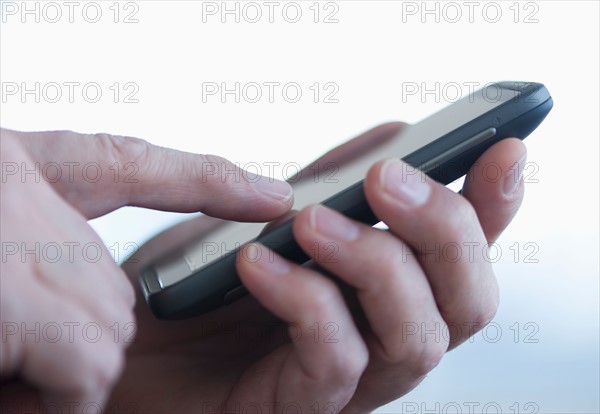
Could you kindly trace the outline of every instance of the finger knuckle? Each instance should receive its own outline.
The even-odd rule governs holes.
[[[4,163],[10,163],[26,161],[30,161],[27,153],[25,149],[21,143],[18,136],[14,132],[2,129],[1,132],[1,137],[0,144],[1,142],[0,160]],[[5,180],[2,181],[5,183]]]
[[[443,338],[428,338],[428,339],[405,344],[406,349],[399,350],[396,354],[389,355],[388,357],[394,363],[406,369],[416,377],[422,377],[426,375],[437,366],[445,354],[448,348],[448,341]]]
[[[233,184],[242,181],[242,169],[230,161],[222,157],[209,154],[198,155],[200,162],[194,163],[195,167],[194,171],[196,177],[204,183],[221,185]]]
[[[114,384],[119,377],[124,365],[124,351],[117,343],[108,343],[106,347],[101,351],[99,355],[93,355],[92,360],[86,355],[88,361],[89,369],[82,370],[83,377],[79,383],[81,387],[81,391],[88,393],[100,389],[108,389]]]
[[[494,318],[499,306],[499,292],[497,283],[496,283],[495,278],[490,284],[485,295],[475,311],[474,312],[474,325],[480,329],[488,325]]]
[[[106,161],[112,165],[115,163],[134,163],[138,165],[146,165],[149,158],[149,154],[151,149],[151,144],[142,139],[131,137],[101,133],[90,135],[99,149],[99,153],[106,158]]]
[[[497,282],[493,278],[488,285],[479,289],[481,293],[480,298],[477,302],[471,301],[467,303],[463,301],[455,301],[444,306],[438,304],[440,311],[448,321],[452,321],[450,332],[452,342],[461,341],[473,335],[489,324],[495,317],[499,304],[499,294]]]
[[[416,355],[411,364],[413,373],[417,376],[423,376],[427,374],[435,368],[439,364],[446,352],[448,347],[448,342],[444,340],[431,340],[422,344],[420,352]]]
[[[332,358],[332,362],[328,370],[329,375],[342,383],[345,387],[354,387],[359,381],[367,367],[369,360],[368,352],[362,347],[354,347],[359,348],[352,351],[346,350],[337,354],[339,358]]]
[[[401,255],[394,251],[384,251],[383,248],[379,255],[375,256],[376,261],[373,262],[372,266],[374,270],[373,275],[376,277],[371,277],[369,281],[372,285],[374,290],[380,292],[391,287],[397,286],[397,280],[402,277],[406,270],[406,265],[402,261]]]
[[[382,344],[384,359],[388,364],[401,367],[408,370],[416,377],[422,377],[435,368],[439,363],[448,349],[449,339],[445,334],[445,324],[439,322],[434,324],[432,328],[425,331],[426,328],[424,323],[419,325],[419,332],[415,335],[408,335],[404,332],[396,337],[392,337],[389,341]]]
[[[62,377],[62,387],[69,391],[84,394],[88,394],[102,390],[107,390],[116,382],[123,368],[124,362],[124,351],[118,344],[108,341],[100,340],[99,342],[77,341],[67,344],[68,348],[64,350],[69,354],[68,373]]]
[[[122,370],[124,357],[121,349],[115,346],[115,349],[110,352],[111,355],[99,366],[96,372],[96,383],[99,388],[104,389],[110,387],[118,378]]]
[[[336,303],[338,300],[339,292],[337,286],[332,282],[328,280],[318,280],[319,285],[315,289],[311,289],[310,304],[306,309],[310,309],[310,313],[313,313],[316,318],[328,314],[332,306],[332,303]]]
[[[0,130],[1,135],[1,139],[0,141],[2,145],[2,150],[0,154],[3,161],[6,156],[9,160],[11,158],[7,156],[12,154],[12,153],[20,151],[20,148],[18,144],[18,141],[11,131],[3,130]]]

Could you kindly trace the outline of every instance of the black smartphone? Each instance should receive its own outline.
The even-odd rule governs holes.
[[[541,123],[551,109],[554,102],[543,84],[528,82],[501,82],[486,85],[420,122],[404,129],[395,136],[348,163],[339,166],[331,180],[301,180],[294,184],[294,209],[298,210],[310,204],[320,203],[340,212],[353,219],[373,225],[379,222],[367,204],[363,190],[363,180],[370,166],[384,158],[397,157],[441,183],[448,184],[464,175],[483,152],[499,140],[509,137],[525,138]],[[229,222],[204,235],[197,241],[159,258],[141,270],[140,281],[145,297],[154,314],[160,319],[183,319],[211,311],[235,301],[246,293],[236,273],[235,264],[240,247],[249,242],[258,241],[288,259],[301,264],[309,260],[292,237],[292,218],[271,227],[261,234],[266,224]]]

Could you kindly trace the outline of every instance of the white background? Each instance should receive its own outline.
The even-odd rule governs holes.
[[[153,143],[189,151],[219,154],[237,162],[307,162],[326,150],[378,124],[391,120],[418,121],[453,100],[457,84],[463,94],[468,94],[467,83],[522,79],[546,84],[556,104],[546,121],[528,139],[527,196],[517,218],[498,242],[503,254],[495,266],[502,292],[500,309],[492,327],[449,354],[416,390],[378,412],[502,412],[599,412],[598,203],[599,3],[595,1],[479,2],[437,2],[353,1],[319,2],[319,22],[315,24],[314,1],[297,3],[303,15],[297,23],[287,22],[296,16],[288,2],[277,2],[271,23],[266,4],[258,1],[263,17],[253,24],[256,9],[239,2],[240,18],[202,13],[219,3],[175,1],[98,2],[102,15],[94,24],[95,8],[79,1],[70,22],[69,9],[61,1],[51,7],[42,2],[27,2],[27,8],[39,7],[39,24],[34,14],[21,16],[22,3],[1,1],[3,11],[20,8],[15,16],[3,12],[1,34],[2,127],[25,130],[71,129],[82,132],[106,132],[143,137]],[[113,251],[127,242],[140,242],[185,216],[126,207],[91,223]],[[299,84],[303,94],[299,103],[288,103],[278,88],[272,103],[265,94],[257,104],[228,95],[225,104],[218,95],[202,98],[202,82],[236,84],[274,82]],[[98,83],[103,97],[96,103],[78,87],[70,103],[66,86],[58,103],[51,103],[54,92],[36,102],[34,96],[9,95],[4,88],[24,83],[30,88],[63,82]],[[402,94],[411,83],[438,91],[424,96]],[[327,82],[337,84],[336,103],[324,103]],[[318,82],[322,91],[316,104],[310,86]],[[134,86],[136,103],[123,102]],[[118,82],[120,93],[116,100],[110,86]],[[57,9],[63,16],[54,24]],[[439,11],[423,15],[424,8]],[[324,23],[326,16],[338,22]],[[124,23],[126,16],[138,22]],[[231,10],[237,2],[226,2]]]

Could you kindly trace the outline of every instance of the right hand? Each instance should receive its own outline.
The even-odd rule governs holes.
[[[266,221],[285,214],[293,203],[290,185],[261,177],[253,186],[240,170],[227,160],[217,157],[191,154],[154,146],[142,140],[104,134],[84,135],[66,131],[27,133],[0,129],[2,173],[1,198],[1,226],[2,256],[0,286],[2,341],[0,345],[1,412],[11,407],[31,408],[43,399],[63,409],[85,410],[86,405],[103,406],[124,365],[124,351],[133,330],[135,294],[131,284],[100,239],[85,221],[127,205],[182,212],[201,212],[228,219]],[[125,172],[137,172],[126,181]],[[92,164],[87,176],[81,169]],[[116,180],[115,167],[120,168],[121,174]]]

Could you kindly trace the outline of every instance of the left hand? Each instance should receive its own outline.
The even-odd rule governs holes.
[[[401,174],[405,165],[397,161],[379,162],[369,170],[364,191],[373,210],[391,229],[385,232],[353,221],[323,207],[312,206],[302,210],[296,217],[293,233],[302,247],[322,270],[295,265],[265,251],[259,260],[239,260],[238,271],[243,282],[253,295],[204,316],[177,322],[156,320],[139,296],[136,311],[139,329],[136,343],[129,349],[126,370],[112,397],[112,408],[134,407],[141,412],[286,412],[368,412],[409,392],[435,367],[448,349],[453,349],[491,321],[498,306],[498,287],[489,261],[484,260],[483,249],[505,229],[518,209],[525,191],[516,162],[522,167],[526,148],[518,139],[506,139],[490,148],[469,172],[461,196],[422,175]],[[212,224],[203,217],[171,229],[148,243],[123,267],[131,279],[137,279],[138,270],[159,253],[192,238]],[[332,155],[361,150],[359,143],[368,139],[383,139],[402,127],[391,123],[368,132]],[[499,180],[488,181],[481,170],[492,161],[504,172]],[[352,289],[341,288],[323,273],[332,273]],[[247,247],[243,257],[254,258],[261,246]]]

